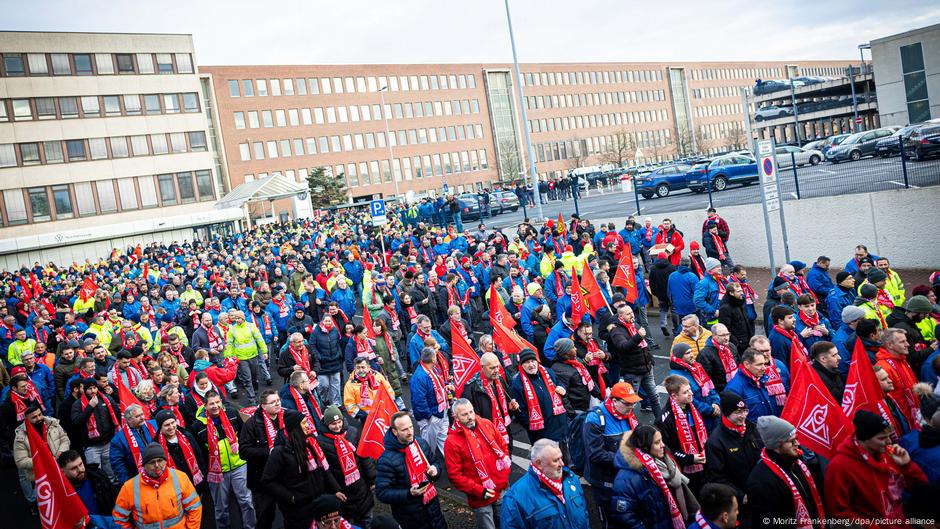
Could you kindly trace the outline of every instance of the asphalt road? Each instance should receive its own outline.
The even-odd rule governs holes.
[[[859,161],[834,164],[824,162],[816,166],[804,166],[796,169],[796,178],[792,168],[780,168],[781,198],[786,200],[860,193],[905,188],[904,170],[899,157],[889,158],[867,158]],[[637,214],[637,199],[632,192],[625,193],[615,188],[592,189],[578,201],[580,215],[592,219],[606,219]],[[687,190],[678,190],[665,198],[639,199],[639,215],[657,214],[707,208],[710,204],[708,193],[697,194]],[[712,193],[712,203],[716,208],[761,202],[760,188],[756,185],[745,186],[734,184],[724,191]],[[908,185],[915,187],[922,187],[940,184],[940,160],[935,159],[923,162],[906,162]],[[554,200],[542,205],[544,218],[556,218],[560,211],[566,218],[575,211],[574,200]],[[483,221],[490,227],[512,227],[523,220],[523,212],[521,208],[518,212],[507,212]],[[536,218],[535,209],[528,208],[528,217]],[[476,220],[465,222],[465,226],[475,227]]]

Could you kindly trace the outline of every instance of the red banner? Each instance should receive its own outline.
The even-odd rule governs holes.
[[[568,230],[561,212],[559,211],[557,221],[557,230],[559,235],[561,236],[566,234]]]
[[[376,339],[376,335],[374,331],[372,318],[370,312],[366,307],[363,311],[362,324],[366,332],[366,336],[374,340]],[[391,351],[388,352],[391,353]]]
[[[119,405],[122,415],[128,407],[134,404],[140,405],[142,407],[146,421],[150,419],[150,409],[142,403],[123,382],[120,377],[116,375],[114,382],[118,389]]]
[[[498,295],[495,282],[491,283],[489,304],[491,324],[495,327],[495,322],[499,323],[508,329],[514,328],[516,324],[514,319],[506,308]]]
[[[536,347],[525,339],[520,336],[517,332],[497,323],[493,323],[493,340],[498,350],[503,351],[509,354],[518,354],[521,350],[527,348],[537,352]]]
[[[809,365],[803,355],[792,355],[791,364],[794,368],[792,372],[790,395],[780,416],[795,426],[800,444],[828,459],[834,456],[837,448],[845,438],[853,433],[854,427],[840,406],[833,398],[820,379],[818,374]],[[791,398],[798,395],[802,398]]]
[[[480,359],[467,340],[458,330],[454,328],[454,322],[451,320],[451,344],[452,356],[451,361],[454,373],[455,395],[460,395],[465,384],[477,373],[481,371]]]
[[[639,295],[632,255],[629,250],[623,252],[623,256],[617,266],[617,270],[611,284],[615,286],[626,288],[625,300],[629,303],[633,303],[638,299]]]
[[[398,411],[393,399],[383,384],[379,384],[376,397],[373,406],[366,419],[356,452],[361,457],[370,457],[377,460],[384,451],[384,437],[390,426],[391,416]]]
[[[581,279],[582,291],[584,298],[592,316],[596,316],[597,311],[601,308],[608,307],[606,299],[603,295],[600,287],[589,266],[585,265],[583,271]],[[572,271],[574,276],[574,269]]]
[[[572,270],[571,289],[571,323],[573,328],[577,328],[577,327],[588,310],[585,305],[584,297],[578,277],[578,275],[575,270]]]
[[[35,427],[27,421],[26,429],[32,458],[35,477],[35,491],[42,529],[73,529],[77,526],[82,526],[88,515],[86,507],[74,490],[70,482],[66,479],[54,458],[45,439],[37,432]]]
[[[857,410],[864,409],[878,414],[877,405],[885,396],[867,353],[860,339],[856,339],[855,347],[853,353],[842,402],[842,408],[847,417],[852,418]]]
[[[92,276],[87,276],[84,280],[81,288],[79,293],[79,297],[83,302],[95,295],[98,287],[94,280]]]

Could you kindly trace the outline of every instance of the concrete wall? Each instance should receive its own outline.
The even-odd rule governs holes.
[[[784,205],[791,259],[812,263],[820,254],[830,257],[835,268],[840,268],[851,258],[856,244],[865,244],[873,253],[890,258],[893,268],[938,268],[937,250],[940,245],[940,222],[935,205],[940,201],[940,186],[920,189],[903,189],[870,193],[786,201]],[[734,262],[753,267],[766,267],[770,266],[761,204],[721,207],[718,212],[729,224],[731,231],[728,247]],[[688,255],[688,246],[691,240],[701,241],[701,229],[706,212],[699,210],[652,216],[656,224],[668,216],[685,235],[686,247],[682,255]],[[771,218],[776,266],[785,262],[778,212],[773,212]],[[622,227],[625,217],[602,220]]]
[[[871,41],[871,51],[882,126],[893,125],[903,126],[909,123],[905,88],[902,71],[900,47],[919,42],[922,46],[931,118],[940,118],[940,24],[935,25]]]

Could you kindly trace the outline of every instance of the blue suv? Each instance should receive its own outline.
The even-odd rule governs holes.
[[[712,160],[707,169],[707,175],[695,174],[688,183],[688,187],[695,192],[701,192],[707,190],[709,182],[713,191],[724,191],[731,183],[739,183],[746,185],[759,182],[759,177],[756,161],[748,156],[735,154],[730,154]]]
[[[656,196],[660,198],[667,197],[672,191],[684,189],[688,188],[688,180],[687,176],[693,167],[686,164],[673,164],[657,168],[652,172],[635,178],[635,184],[637,187],[637,192],[645,198],[650,199]]]

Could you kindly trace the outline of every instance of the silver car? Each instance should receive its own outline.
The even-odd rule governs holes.
[[[824,153],[816,149],[807,149],[794,146],[780,146],[776,148],[776,158],[779,168],[792,167],[794,160],[797,166],[810,165],[816,165],[825,159]]]

